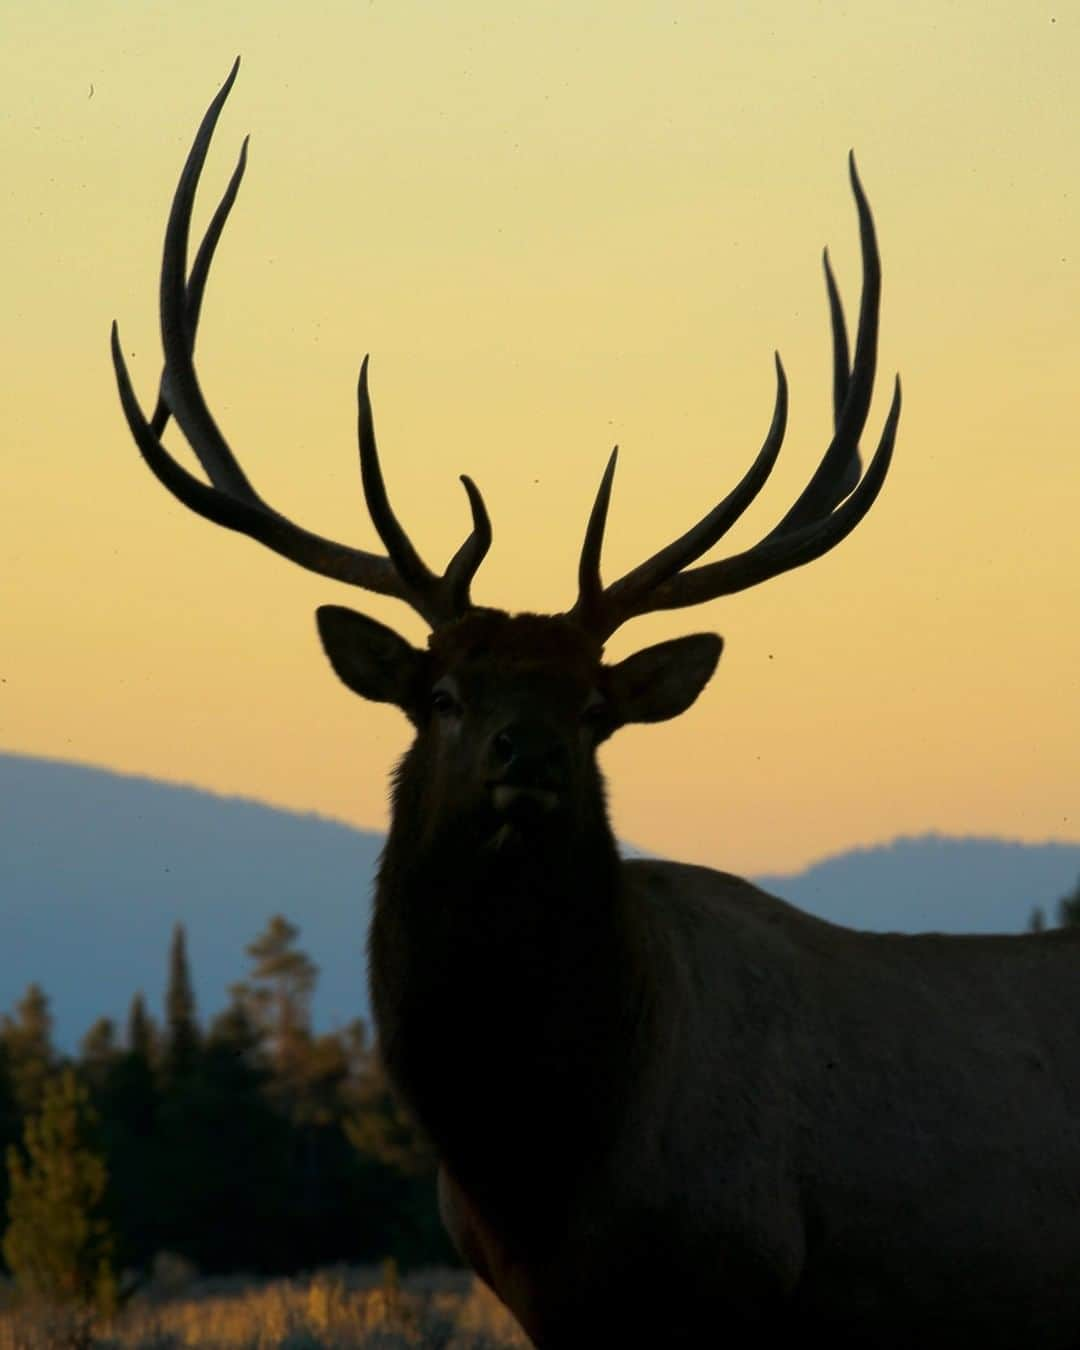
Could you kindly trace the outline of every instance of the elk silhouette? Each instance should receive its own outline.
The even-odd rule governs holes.
[[[657,644],[611,666],[602,661],[603,642],[630,617],[739,591],[816,558],[844,538],[868,512],[887,474],[901,404],[897,386],[878,446],[863,474],[858,451],[874,383],[880,279],[874,224],[852,162],[850,173],[861,237],[863,288],[853,358],[834,277],[825,259],[834,353],[834,437],[805,489],[773,530],[747,551],[695,567],[762,489],[782,445],[787,385],[778,359],[773,419],[762,448],[738,486],[683,535],[610,585],[602,584],[599,558],[616,459],[609,460],[584,536],[575,605],[562,615],[511,614],[473,605],[469,588],[492,537],[478,489],[464,477],[473,528],[441,576],[427,568],[390,507],[378,461],[364,361],[359,380],[359,449],[365,499],[387,554],[379,556],[308,533],[269,506],[251,485],[203,399],[192,358],[207,272],[244,172],[244,151],[188,272],[192,199],[235,68],[205,115],[178,183],[167,226],[161,277],[161,328],[165,359],[157,407],[148,421],[135,397],[114,327],[113,356],[124,414],[145,461],[184,505],[314,571],[409,603],[433,629],[426,650],[417,650],[386,626],[336,605],[318,610],[319,635],[337,675],[362,697],[399,706],[416,730],[394,779],[392,821],[378,876],[369,950],[373,1002],[382,1054],[393,1084],[438,1151],[443,1220],[463,1256],[510,1307],[538,1347],[761,1345],[822,1332],[833,1346],[1080,1347],[1080,1019],[1075,1018],[1077,938],[1069,933],[993,938],[862,934],[819,921],[733,876],[701,867],[620,858],[609,824],[595,750],[623,724],[671,719],[692,705],[719,661],[721,639],[704,633]],[[174,417],[206,472],[207,484],[171,458],[159,438]]]

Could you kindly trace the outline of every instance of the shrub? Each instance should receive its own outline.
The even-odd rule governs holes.
[[[96,1139],[97,1119],[86,1092],[71,1070],[66,1070],[47,1084],[38,1114],[26,1118],[22,1151],[11,1146],[7,1158],[9,1181],[8,1226],[3,1239],[3,1254],[20,1292],[29,1299],[55,1304],[79,1304],[109,1314],[115,1309],[117,1293],[112,1236],[103,1212],[107,1183],[106,1167]]]

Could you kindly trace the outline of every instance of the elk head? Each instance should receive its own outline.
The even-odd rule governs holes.
[[[409,817],[431,829],[451,830],[460,841],[503,848],[526,832],[564,837],[569,828],[590,829],[601,794],[594,759],[595,747],[625,723],[657,721],[677,715],[691,704],[716,667],[722,643],[714,634],[695,635],[653,646],[613,666],[602,663],[600,641],[568,618],[476,609],[434,632],[426,651],[414,648],[385,626],[345,608],[325,605],[318,612],[319,631],[328,657],[344,684],[366,698],[398,705],[416,726],[416,742],[398,777],[402,784],[412,781],[419,799]]]
[[[888,470],[900,408],[899,383],[870,466],[862,473],[858,444],[868,413],[875,371],[880,272],[872,218],[852,161],[849,170],[860,226],[864,284],[853,361],[849,357],[844,316],[827,254],[824,261],[834,349],[834,436],[808,484],[776,526],[753,547],[727,558],[692,566],[725,535],[762,489],[780,451],[786,424],[788,387],[778,356],[773,419],[760,450],[738,485],[684,534],[611,584],[601,582],[600,556],[617,455],[609,459],[588,523],[580,558],[578,596],[569,611],[555,616],[515,615],[473,605],[470,585],[491,543],[491,527],[482,497],[470,478],[462,477],[472,517],[472,530],[440,576],[424,563],[390,506],[377,453],[365,357],[358,385],[358,429],[361,477],[368,510],[387,553],[374,554],[313,534],[280,514],[258,494],[227,443],[202,395],[193,360],[199,314],[212,258],[244,174],[247,143],[189,270],[187,262],[192,204],[216,122],[236,76],[236,65],[202,121],[179,180],[166,228],[160,287],[161,330],[165,361],[156,409],[148,421],[134,394],[114,324],[112,349],[123,412],[145,461],[167,489],[190,509],[227,528],[244,533],[311,571],[407,602],[433,629],[427,650],[416,650],[386,626],[337,605],[318,611],[319,632],[332,665],[347,686],[366,698],[398,705],[416,727],[417,790],[454,804],[453,824],[504,844],[526,827],[540,831],[559,820],[579,819],[583,799],[596,795],[595,746],[624,723],[661,721],[688,709],[714,670],[723,644],[716,635],[698,634],[653,646],[613,666],[602,663],[603,642],[623,623],[646,612],[690,606],[747,588],[818,557],[839,543],[869,511]],[[175,418],[207,475],[205,483],[173,459],[160,440],[169,418]]]

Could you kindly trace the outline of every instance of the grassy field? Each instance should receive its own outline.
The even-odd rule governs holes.
[[[135,1295],[113,1322],[96,1324],[77,1312],[10,1307],[0,1312],[0,1350],[181,1350],[181,1346],[221,1350],[408,1350],[526,1350],[531,1345],[509,1314],[475,1278],[460,1271],[426,1271],[398,1280],[393,1271],[343,1269],[323,1272],[308,1277],[260,1283],[238,1279],[196,1282],[157,1280],[154,1287]]]

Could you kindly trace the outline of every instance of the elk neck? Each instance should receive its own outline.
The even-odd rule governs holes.
[[[633,955],[632,918],[621,882],[621,864],[606,813],[600,774],[584,810],[508,847],[492,849],[462,824],[420,838],[416,829],[423,777],[406,755],[395,782],[393,821],[380,868],[369,948],[372,992],[381,1050],[389,1075],[456,1179],[489,1208],[525,1210],[538,1235],[574,1185],[607,1146],[623,1114],[628,1075],[645,1003],[643,974]]]

